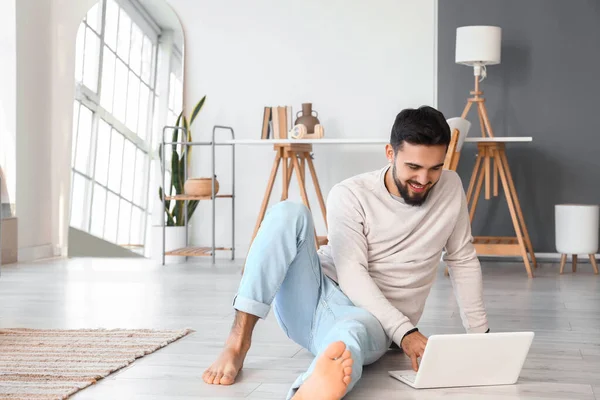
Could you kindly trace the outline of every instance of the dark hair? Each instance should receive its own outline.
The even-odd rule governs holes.
[[[404,109],[397,115],[391,131],[390,143],[395,152],[402,148],[404,141],[414,145],[449,145],[451,137],[450,129],[443,114],[439,111],[429,106],[422,106],[417,109]]]

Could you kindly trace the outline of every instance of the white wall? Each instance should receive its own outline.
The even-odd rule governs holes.
[[[264,105],[291,105],[298,111],[302,102],[313,102],[329,137],[388,137],[393,118],[402,108],[435,103],[435,0],[385,0],[354,2],[307,0],[293,3],[270,0],[225,0],[169,0],[182,21],[186,37],[186,104],[194,104],[202,95],[207,94],[206,106],[193,131],[195,139],[208,138],[214,123],[234,126],[238,138],[259,138]],[[91,0],[18,0],[17,5],[17,171],[18,175],[17,202],[19,210],[21,259],[42,257],[56,252],[66,255],[67,250],[74,64],[76,31],[83,15],[95,2]],[[236,243],[239,256],[243,256],[248,246],[272,162],[273,152],[270,148],[237,147],[237,173]],[[324,192],[344,177],[383,166],[385,160],[382,146],[363,148],[344,146],[315,148],[315,163]],[[193,235],[196,243],[209,244],[210,203],[199,206]],[[229,202],[220,199],[217,218],[217,235],[220,243],[229,244]],[[227,151],[218,151],[217,169],[223,192],[230,191]],[[195,173],[204,176],[211,168],[206,152],[196,152]],[[299,200],[295,187],[289,196]],[[323,224],[318,219],[317,226],[321,234]],[[311,205],[318,205],[311,192]],[[279,178],[274,193],[279,193]]]
[[[302,102],[312,102],[329,138],[353,138],[374,137],[387,139],[395,116],[403,108],[435,103],[435,0],[386,0],[351,2],[339,0],[294,2],[270,0],[226,0],[169,0],[183,22],[186,38],[186,102],[190,106],[206,93],[207,99],[202,115],[192,129],[194,139],[209,138],[213,124],[231,125],[239,138],[260,138],[263,106],[291,105],[298,111]],[[243,258],[249,244],[274,156],[272,147],[241,147],[237,148],[237,173],[236,242],[239,252],[235,255]],[[382,167],[385,163],[383,146],[356,147],[349,146],[315,146],[315,165],[325,196],[333,184],[351,175]],[[210,202],[204,202],[195,216],[194,241],[198,244],[210,244]],[[219,200],[217,219],[217,244],[228,245],[230,241],[230,205],[227,200]],[[219,150],[217,172],[223,193],[230,191],[229,150]],[[210,161],[208,152],[195,152],[195,174],[209,176]],[[315,213],[318,232],[324,234],[324,226],[315,196],[311,192],[308,197]],[[271,204],[279,198],[281,177],[274,191]],[[297,189],[292,191],[289,197],[300,201]]]
[[[16,89],[15,81],[16,75],[16,49],[15,0],[3,0],[0,4],[0,61],[0,106],[0,165],[3,171],[5,180],[3,184],[7,185],[7,193],[2,192],[2,202],[15,203],[16,193]]]
[[[51,14],[51,1],[24,0],[16,2],[17,62],[17,141],[17,176],[16,201],[18,205],[19,227],[19,260],[28,259],[36,253],[49,251],[52,242],[51,159],[52,112],[51,93],[51,71],[52,49],[50,18]]]
[[[80,21],[94,1],[54,0],[20,0],[16,2],[17,26],[17,187],[16,191],[19,221],[19,259],[23,261],[61,254],[65,255],[68,236],[70,177],[70,167],[72,116],[74,93],[74,64],[76,32]]]

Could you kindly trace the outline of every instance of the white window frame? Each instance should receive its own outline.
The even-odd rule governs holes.
[[[86,232],[90,232],[92,225],[92,207],[93,193],[95,185],[102,187],[107,193],[111,193],[117,196],[119,200],[119,214],[121,201],[128,202],[132,207],[136,207],[142,211],[142,218],[139,236],[142,243],[133,244],[145,246],[147,254],[148,227],[150,220],[152,203],[150,199],[153,194],[149,192],[151,172],[150,167],[157,157],[153,145],[157,140],[157,136],[162,133],[161,122],[155,127],[153,123],[157,111],[156,95],[168,95],[168,85],[165,89],[157,88],[160,79],[158,65],[161,29],[139,3],[135,0],[112,0],[119,6],[150,40],[153,44],[153,48],[151,74],[149,90],[149,100],[150,104],[147,116],[146,136],[145,141],[110,112],[101,106],[102,80],[104,50],[107,45],[104,38],[107,0],[100,0],[99,5],[101,13],[99,38],[98,59],[97,93],[78,81],[76,86],[75,101],[88,108],[92,111],[92,128],[87,169],[89,174],[81,172],[72,164],[72,174],[78,174],[85,178],[86,182],[84,194],[83,227]],[[144,203],[140,208],[133,197],[131,201],[122,195],[123,180],[118,193],[95,179],[96,174],[95,170],[99,120],[100,118],[134,144],[135,148],[141,150],[145,156],[144,165],[144,183],[143,187]],[[182,58],[180,52],[173,46],[171,52],[168,56],[181,66]],[[146,84],[140,75],[131,70],[129,63],[122,59],[119,54],[115,51],[116,60],[120,60],[127,66],[128,77],[131,72],[140,78],[141,84]],[[73,149],[77,148],[78,131],[78,118],[73,128]],[[86,22],[82,21],[80,30],[90,26]],[[133,176],[134,188],[137,175],[135,170]],[[108,199],[108,195],[104,202],[105,215]],[[71,212],[73,201],[73,187],[71,193]],[[117,224],[117,243],[119,238],[119,228]],[[182,68],[177,68],[177,74],[181,74]],[[169,66],[169,74],[173,67],[172,62]],[[85,56],[85,34],[83,40]],[[106,223],[103,223],[103,230],[105,233]],[[85,74],[85,60],[82,67]],[[131,241],[131,227],[128,234]],[[120,172],[123,177],[123,165]],[[110,217],[116,217],[119,221],[119,215]]]

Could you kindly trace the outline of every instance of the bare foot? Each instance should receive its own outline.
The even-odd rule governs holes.
[[[217,359],[203,374],[203,379],[207,384],[222,385],[229,385],[233,384],[240,370],[242,369],[247,350],[241,349],[226,345],[223,351]]]
[[[346,346],[342,341],[331,343],[317,361],[314,371],[302,386],[298,390],[293,399],[298,400],[339,400],[345,395],[347,387],[351,380],[352,366],[353,362],[350,351],[346,350]]]
[[[250,348],[252,332],[255,325],[258,320],[257,316],[237,311],[233,326],[224,348],[217,360],[204,372],[203,379],[207,384],[222,385],[232,385],[239,372],[242,368],[247,353]]]

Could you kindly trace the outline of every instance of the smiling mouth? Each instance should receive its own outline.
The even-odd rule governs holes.
[[[412,182],[408,182],[409,185],[413,191],[417,193],[421,193],[425,191],[426,187],[426,185],[422,185]]]

